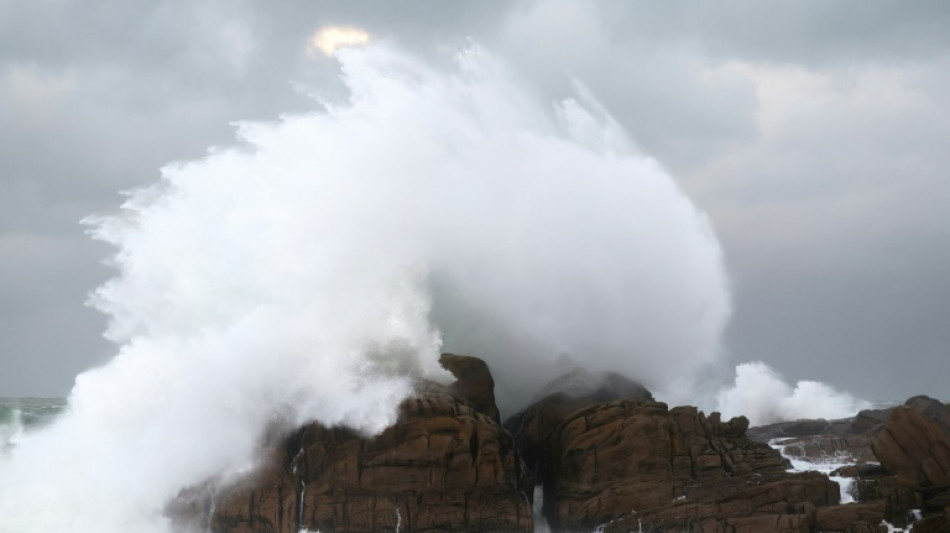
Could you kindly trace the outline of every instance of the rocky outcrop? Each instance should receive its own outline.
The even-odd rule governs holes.
[[[852,519],[846,517],[857,512],[867,516],[878,514],[894,526],[905,527],[913,522],[915,531],[950,531],[946,510],[950,502],[950,409],[945,404],[927,397],[913,397],[897,408],[861,411],[855,418],[829,421],[821,420],[804,420],[780,423],[751,429],[748,434],[757,441],[777,443],[786,456],[814,463],[829,459],[853,463],[834,471],[832,475],[853,479],[853,495],[859,503],[821,510],[816,516],[816,523],[823,529],[835,529]]]
[[[882,409],[870,409],[860,411],[851,421],[851,434],[862,434],[872,436],[876,435],[888,418],[893,410],[893,408],[886,408]]]
[[[787,474],[787,462],[772,448],[744,437],[748,421],[742,417],[722,423],[717,412],[707,417],[692,406],[669,409],[663,403],[638,400],[623,400],[591,406],[574,412],[561,423],[553,447],[554,457],[544,477],[545,516],[555,530],[580,531],[625,531],[641,529],[648,531],[799,531],[814,526],[816,508],[838,503],[839,486],[817,473]]]
[[[895,408],[878,432],[872,446],[884,469],[894,474],[895,485],[904,489],[909,488],[916,492],[923,504],[924,520],[915,525],[914,531],[950,531],[950,407],[941,402],[925,396],[918,396],[909,399],[904,405]]]
[[[873,449],[884,468],[896,474],[904,485],[922,487],[950,486],[950,408],[938,401],[924,396],[910,398],[904,405],[895,408],[875,439]]]
[[[479,411],[488,415],[499,424],[500,422],[500,414],[495,401],[494,390],[494,381],[486,362],[476,357],[445,353],[440,356],[440,364],[454,375],[456,380],[450,387],[451,392],[461,398],[468,400]]]
[[[910,488],[899,484],[897,477],[875,464],[867,464],[848,468],[849,472],[837,472],[844,477],[854,478],[854,487],[853,491],[856,501],[867,504],[874,503],[883,503],[884,508],[883,519],[897,527],[907,527],[918,518],[911,512],[920,508],[922,503],[919,493]]]
[[[420,382],[416,396],[402,403],[397,424],[370,439],[347,429],[310,424],[290,433],[271,432],[261,464],[238,483],[214,480],[186,492],[168,508],[177,530],[219,533],[380,532],[533,531],[532,500],[537,485],[543,498],[541,513],[553,531],[625,531],[730,533],[835,531],[843,533],[867,533],[887,530],[884,520],[902,528],[917,518],[911,511],[923,508],[923,518],[914,523],[914,532],[950,532],[950,414],[946,405],[928,398],[913,398],[891,413],[867,410],[853,419],[798,421],[750,429],[744,416],[722,421],[718,412],[707,415],[691,406],[668,408],[640,385],[618,375],[575,371],[553,382],[532,405],[499,426],[493,379],[487,365],[478,358],[445,354],[440,362],[458,378],[449,386]],[[789,473],[789,462],[766,442],[781,439],[786,451],[809,459],[849,452],[852,462],[834,474],[852,478],[857,503],[839,505],[840,486],[819,472]]]
[[[623,399],[653,401],[653,395],[642,385],[615,373],[595,373],[580,369],[575,369],[546,385],[530,406],[505,421],[505,428],[511,432],[522,455],[525,473],[525,489],[528,494],[533,494],[533,487],[550,477],[544,475],[553,458],[550,453],[551,445],[557,439],[556,432],[567,417],[578,410],[597,404]]]
[[[783,448],[783,454],[788,457],[797,458],[815,463],[830,459],[842,459],[856,464],[877,463],[877,458],[870,447],[874,437],[890,413],[890,409],[862,410],[855,417],[837,420],[811,419],[781,422],[750,428],[748,435],[750,439],[765,443],[779,443]]]
[[[300,429],[264,456],[271,457],[249,480],[216,495],[209,529],[217,533],[294,532],[304,530],[328,532],[435,531],[508,532],[532,530],[531,506],[521,491],[514,444],[509,434],[498,424],[490,374],[482,361],[458,356],[445,356],[442,362],[460,378],[452,388],[426,383],[417,396],[401,404],[399,422],[374,438],[365,438],[344,428],[328,428],[315,423]]]

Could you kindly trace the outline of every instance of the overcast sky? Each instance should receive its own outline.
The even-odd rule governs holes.
[[[153,183],[166,162],[200,157],[210,145],[230,144],[235,120],[273,120],[282,113],[313,109],[308,92],[343,97],[334,60],[307,55],[307,38],[327,24],[350,24],[440,61],[472,39],[503,57],[546,99],[569,97],[572,77],[582,80],[646,151],[660,161],[711,219],[723,246],[733,286],[735,313],[724,344],[728,361],[764,360],[791,380],[820,379],[872,401],[899,401],[921,392],[950,400],[950,13],[950,2],[845,1],[597,2],[562,0],[511,2],[391,2],[243,1],[0,0],[0,396],[66,395],[77,372],[108,359],[115,351],[101,337],[103,318],[83,305],[87,292],[110,276],[102,261],[109,250],[89,240],[79,222],[86,215],[113,211],[123,199],[118,192]]]

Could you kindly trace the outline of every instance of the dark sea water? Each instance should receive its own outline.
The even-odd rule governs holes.
[[[25,433],[44,426],[49,423],[64,410],[67,404],[65,398],[54,397],[48,398],[27,397],[23,398],[0,398],[0,453],[7,453],[15,446],[21,436]]]

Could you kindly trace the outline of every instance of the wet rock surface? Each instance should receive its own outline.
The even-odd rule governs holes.
[[[758,442],[781,442],[786,456],[816,463],[825,460],[846,459],[857,464],[875,463],[879,462],[871,447],[874,437],[883,425],[892,409],[863,410],[853,418],[834,420],[817,419],[782,422],[751,428],[747,431],[749,438]]]
[[[541,474],[545,517],[554,530],[581,531],[797,531],[814,526],[815,508],[838,503],[838,485],[818,473],[788,474],[786,461],[770,446],[752,441],[743,435],[748,424],[744,417],[722,422],[717,412],[707,417],[692,406],[669,409],[666,404],[645,400],[622,400],[592,405],[573,412],[560,423],[549,446],[550,459]]]
[[[922,487],[950,486],[950,408],[937,400],[923,396],[910,398],[904,405],[896,408],[878,433],[873,444],[873,449],[884,468],[896,474],[904,485]]]
[[[350,430],[311,424],[293,433],[268,455],[273,459],[250,479],[216,496],[210,530],[225,533],[322,531],[328,532],[437,531],[505,532],[532,531],[531,507],[521,490],[516,453],[511,436],[498,424],[491,377],[483,361],[459,356],[443,357],[449,370],[457,373],[458,383],[450,387],[428,384],[423,386],[418,396],[401,404],[399,422],[374,438],[364,438]]]
[[[550,478],[545,473],[553,467],[552,462],[555,458],[553,445],[558,439],[557,433],[568,416],[583,408],[617,400],[631,400],[654,401],[652,394],[642,385],[620,375],[612,373],[592,373],[582,369],[577,369],[562,376],[545,386],[531,405],[506,420],[503,426],[513,435],[524,465],[524,488],[527,494],[533,494],[533,487]]]
[[[876,436],[872,446],[884,470],[893,473],[893,484],[904,489],[910,488],[922,502],[923,520],[914,526],[914,532],[933,531],[950,532],[950,407],[940,401],[924,396],[909,398],[905,404],[895,408]]]
[[[615,404],[581,414],[569,421],[562,439],[565,476],[557,483],[558,523],[567,527],[598,524],[612,517],[602,515],[600,509],[636,509],[638,526],[644,523],[651,529],[682,529],[692,522],[723,523],[726,519],[758,514],[786,514],[798,505],[827,505],[838,501],[838,487],[822,476],[785,474],[785,465],[773,450],[744,439],[726,436],[723,426],[715,417],[708,419],[693,408],[677,408],[667,411],[663,405],[634,405]],[[599,448],[591,455],[604,456],[606,465],[600,468],[577,461],[581,451],[589,447]],[[620,432],[641,433],[639,438],[612,442],[612,424],[621,424]],[[621,468],[610,467],[610,458],[618,459]],[[619,523],[604,530],[623,530],[624,524]],[[612,414],[617,418],[601,426]],[[581,476],[570,476],[570,472],[585,472]]]
[[[458,380],[449,386],[421,383],[417,396],[401,404],[398,423],[370,439],[346,429],[311,424],[290,433],[274,433],[257,469],[237,482],[214,482],[190,489],[168,507],[179,531],[227,533],[275,532],[366,532],[533,531],[535,519],[544,520],[552,531],[745,532],[876,532],[914,524],[914,532],[950,532],[950,412],[945,404],[920,396],[893,410],[862,412],[852,419],[798,421],[751,429],[743,416],[723,421],[718,413],[705,414],[692,406],[668,407],[639,384],[617,375],[575,371],[555,381],[528,408],[499,425],[491,373],[483,361],[473,357],[444,355],[441,362]],[[853,480],[854,503],[840,505],[840,486],[819,472],[788,472],[790,462],[767,442],[783,439],[786,453],[810,459],[848,453],[852,463],[833,473]],[[536,486],[540,486],[541,516],[531,516]]]
[[[882,519],[896,527],[906,527],[913,523],[913,531],[950,531],[947,519],[947,509],[950,499],[950,407],[939,401],[922,396],[909,399],[904,405],[889,409],[862,411],[853,418],[833,421],[813,420],[786,422],[751,429],[749,433],[755,440],[780,444],[786,456],[817,464],[826,459],[843,459],[853,464],[839,469],[831,474],[853,479],[853,493],[856,500],[870,509],[883,509]],[[826,511],[842,517],[843,510]]]

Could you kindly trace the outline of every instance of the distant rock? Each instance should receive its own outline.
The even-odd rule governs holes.
[[[946,518],[950,504],[950,409],[942,402],[918,395],[896,408],[860,411],[854,418],[838,420],[805,420],[778,423],[750,429],[748,434],[760,442],[777,441],[783,446],[785,455],[819,463],[825,457],[850,457],[855,464],[837,470],[833,474],[854,479],[854,495],[860,503],[821,510],[816,516],[816,524],[823,525],[820,529],[834,530],[851,519],[846,517],[860,508],[865,515],[882,512],[883,519],[901,528],[914,521],[913,531],[938,531],[950,533],[950,521]],[[922,519],[916,521],[912,513],[920,513]]]
[[[851,424],[852,433],[873,436],[879,431],[890,415],[894,408],[886,408],[884,409],[876,409],[862,410],[852,419]]]
[[[535,403],[543,402],[546,397],[561,396],[596,403],[625,399],[654,400],[652,393],[641,384],[615,372],[592,372],[582,368],[577,368],[548,383],[535,397]]]
[[[747,433],[749,438],[758,442],[769,443],[780,439],[786,456],[816,462],[828,457],[844,456],[849,457],[857,464],[874,463],[878,461],[871,448],[872,439],[892,409],[862,410],[855,417],[836,420],[810,419],[781,422],[750,428]]]

